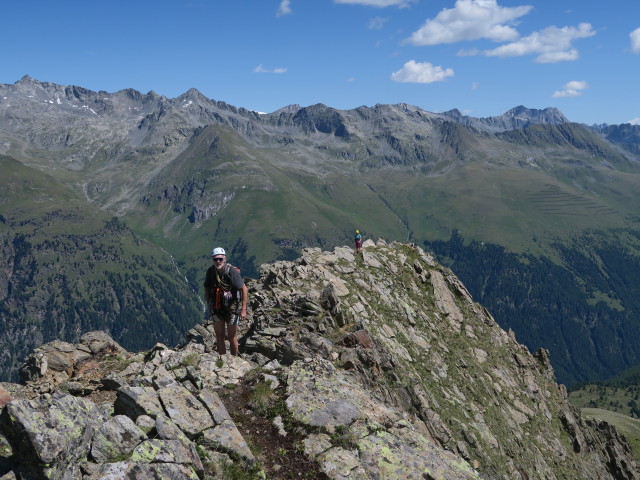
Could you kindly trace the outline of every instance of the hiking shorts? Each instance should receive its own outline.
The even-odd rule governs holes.
[[[240,318],[241,318],[240,314],[231,312],[225,313],[218,312],[211,314],[211,320],[214,322],[224,322],[230,325],[238,325],[240,322]]]

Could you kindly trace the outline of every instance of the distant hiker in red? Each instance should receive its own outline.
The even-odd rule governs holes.
[[[363,239],[362,241],[362,236],[359,231],[360,230],[356,230],[355,233],[354,241],[355,245],[356,253],[360,253],[361,247],[362,249],[362,245]]]
[[[217,352],[222,355],[226,353],[225,338],[225,325],[230,347],[230,353],[238,356],[238,346],[237,327],[240,321],[246,321],[248,297],[248,290],[238,268],[227,263],[225,250],[221,247],[213,248],[212,255],[213,265],[207,270],[204,285],[205,297],[216,336]]]

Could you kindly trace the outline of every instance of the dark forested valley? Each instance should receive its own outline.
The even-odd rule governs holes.
[[[541,346],[550,350],[558,381],[569,385],[588,380],[603,380],[621,371],[640,363],[640,298],[633,292],[640,281],[640,257],[630,254],[629,250],[612,239],[599,238],[593,241],[597,234],[591,234],[591,248],[579,250],[566,245],[556,244],[559,262],[526,254],[511,253],[501,246],[474,241],[466,243],[458,231],[447,241],[424,242],[432,251],[459,276],[477,301],[487,307],[501,327],[516,331],[518,340],[534,351]]]

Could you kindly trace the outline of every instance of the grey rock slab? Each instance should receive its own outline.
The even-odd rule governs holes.
[[[361,480],[375,478],[367,475],[359,461],[357,451],[336,447],[329,450],[318,457],[317,460],[320,465],[321,470],[331,478],[337,480]]]
[[[81,480],[83,477],[82,472],[80,466],[76,464],[64,465],[63,464],[44,468],[43,473],[44,477],[50,480]],[[21,476],[20,478],[29,478],[28,476],[24,477]]]
[[[412,429],[399,429],[394,432],[384,431],[378,431],[363,438],[357,442],[360,461],[368,475],[372,478],[382,478],[390,480],[396,480],[434,478],[445,480],[468,480],[480,478],[467,462],[431,442]]]
[[[383,424],[385,420],[398,417],[396,413],[376,402],[355,382],[355,378],[347,378],[329,362],[321,359],[317,359],[307,362],[297,361],[291,366],[288,376],[287,397],[286,404],[296,420],[311,426],[329,428],[351,424],[355,420],[364,416],[368,416],[378,420],[380,416]]]
[[[157,434],[160,439],[167,440],[180,440],[188,444],[189,440],[184,433],[171,419],[164,415],[161,414],[156,417],[155,423],[155,427]]]
[[[238,356],[229,355],[205,354],[202,357],[197,369],[198,376],[202,381],[205,388],[214,388],[231,384],[238,384],[243,376],[249,371],[255,368],[257,365]]]
[[[383,265],[375,254],[362,250],[362,257],[365,265],[369,267],[377,268],[381,268],[384,266]]]
[[[203,403],[208,410],[217,426],[227,420],[231,421],[231,418],[223,403],[216,393],[206,389],[201,391],[198,395],[199,400]]]
[[[190,465],[198,472],[203,472],[203,466],[200,458],[197,453],[193,442],[185,443],[179,440],[168,440],[153,439],[147,440],[136,447],[132,453],[131,460],[138,463],[162,463]]]
[[[102,424],[94,436],[91,447],[91,455],[97,462],[104,463],[116,459],[132,452],[134,448],[146,438],[145,433],[128,417],[121,414],[111,418]]]
[[[181,386],[175,387],[168,387],[160,389],[158,393],[167,415],[173,420],[188,437],[192,438],[204,430],[215,426],[214,420],[209,411],[204,404],[185,388]]]
[[[164,416],[159,413],[155,419],[146,415],[142,415],[136,418],[135,423],[139,429],[143,431],[147,436],[156,426],[157,418]]]
[[[255,459],[246,442],[233,422],[229,421],[225,421],[220,425],[204,431],[199,443],[211,446],[236,455],[245,460],[254,463]]]
[[[98,474],[87,477],[83,480],[121,480],[125,479],[146,480],[199,480],[197,473],[190,467],[186,465],[161,463],[155,464],[150,464],[130,462],[118,462],[116,463],[104,464]]]
[[[113,340],[109,334],[103,331],[92,331],[83,335],[80,340],[80,344],[87,346],[93,354],[104,352],[117,353],[123,353],[127,351],[122,347],[114,340]]]
[[[320,433],[322,434],[312,434],[305,438],[303,442],[304,447],[306,455],[313,459],[332,448],[329,435]]]
[[[2,417],[2,430],[14,446],[19,445],[22,452],[34,458],[35,463],[48,464],[55,462],[68,463],[88,453],[91,438],[106,418],[100,408],[90,401],[68,395],[61,394],[34,400],[15,400],[6,405]]]
[[[153,388],[149,387],[123,387],[118,389],[117,396],[114,407],[116,413],[126,415],[135,420],[139,415],[147,415],[155,419],[158,413],[162,413],[163,409],[157,394]]]

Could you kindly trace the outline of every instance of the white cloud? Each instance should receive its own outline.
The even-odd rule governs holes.
[[[532,6],[502,7],[497,4],[497,0],[457,0],[453,9],[444,9],[433,19],[427,20],[423,26],[411,35],[407,42],[414,45],[423,46],[451,43],[466,40],[475,40],[484,38],[494,41],[509,41],[519,39],[519,34],[512,26],[518,18],[527,14],[533,8]]]
[[[631,47],[632,53],[636,54],[640,53],[640,28],[636,29],[630,33]]]
[[[375,17],[371,19],[370,20],[368,26],[369,29],[375,30],[379,30],[383,28],[385,23],[389,20],[387,18]]]
[[[289,14],[293,14],[290,6],[291,0],[282,0],[281,2],[277,13],[276,16],[279,17]]]
[[[636,117],[636,118],[630,120],[626,123],[629,123],[633,125],[640,125],[640,117]]]
[[[435,66],[428,62],[417,62],[413,60],[409,60],[401,69],[391,74],[391,80],[402,83],[421,83],[426,84],[446,80],[446,78],[454,76],[454,71],[450,68],[444,69],[440,66]]]
[[[538,54],[534,62],[541,63],[555,63],[563,61],[571,61],[579,58],[578,52],[572,45],[573,40],[581,38],[591,37],[596,33],[592,28],[591,24],[587,23],[581,23],[576,27],[564,27],[560,28],[553,26],[546,28],[514,42],[495,48],[495,49],[484,52],[485,55],[503,57],[521,56],[531,54]]]
[[[570,81],[564,85],[563,90],[556,91],[550,96],[553,98],[568,98],[581,96],[583,94],[583,90],[587,89],[589,86],[586,81]]]
[[[478,49],[474,48],[470,49],[460,49],[457,54],[457,55],[462,57],[469,56],[475,56],[481,53]]]
[[[334,3],[341,4],[347,4],[358,5],[371,6],[381,8],[392,6],[397,6],[402,8],[410,6],[410,4],[415,2],[418,0],[334,0]]]
[[[287,68],[282,68],[280,67],[272,69],[272,70],[264,68],[262,64],[261,64],[254,68],[253,72],[256,73],[267,73],[280,74],[285,73],[287,72]]]

